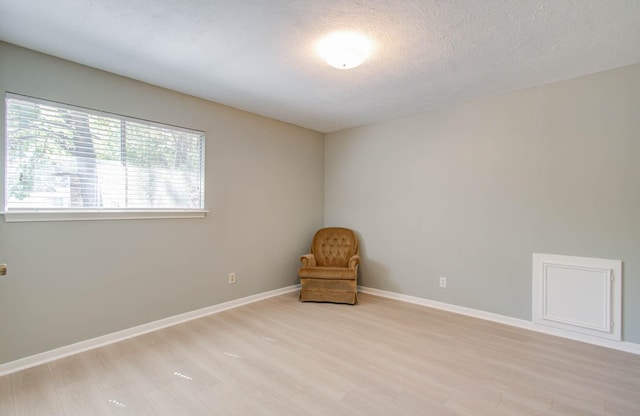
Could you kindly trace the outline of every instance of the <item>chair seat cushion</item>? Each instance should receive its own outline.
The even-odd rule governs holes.
[[[345,279],[352,280],[357,278],[357,269],[353,268],[322,267],[304,267],[299,269],[298,273],[299,277],[304,278],[329,279]]]

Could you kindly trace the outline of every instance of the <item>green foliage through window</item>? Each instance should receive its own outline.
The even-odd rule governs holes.
[[[6,142],[5,211],[50,210],[153,210],[172,209],[187,210],[204,208],[204,134],[200,132],[13,94],[6,94]]]

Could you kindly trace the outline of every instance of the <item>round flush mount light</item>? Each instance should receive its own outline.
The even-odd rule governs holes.
[[[374,49],[374,45],[372,40],[361,33],[353,32],[333,32],[322,38],[316,43],[316,49],[320,56],[331,66],[338,69],[349,69],[357,67],[361,64],[370,56]]]

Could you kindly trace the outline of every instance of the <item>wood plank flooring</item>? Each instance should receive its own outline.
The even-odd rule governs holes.
[[[5,376],[0,378],[0,416],[76,415],[470,415],[581,415],[640,415],[640,356],[616,351],[361,293],[358,306],[298,302],[295,292],[220,313]]]

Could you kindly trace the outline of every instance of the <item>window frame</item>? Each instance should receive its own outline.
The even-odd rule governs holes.
[[[206,138],[204,131],[177,126],[173,125],[91,108],[6,91],[4,95],[3,104],[4,113],[3,168],[4,177],[2,183],[3,188],[2,197],[2,206],[4,210],[0,212],[4,216],[5,222],[46,222],[69,221],[119,220],[204,218],[209,211],[205,208],[206,204],[205,181],[205,160]],[[7,100],[11,98],[18,99],[46,105],[52,105],[101,117],[109,117],[124,121],[140,123],[165,129],[169,128],[190,133],[198,133],[202,135],[201,144],[201,188],[202,208],[189,209],[185,208],[164,208],[160,209],[146,208],[64,208],[56,209],[44,208],[22,209],[7,209],[7,174],[8,168],[7,164],[9,147],[7,141],[8,117]]]

